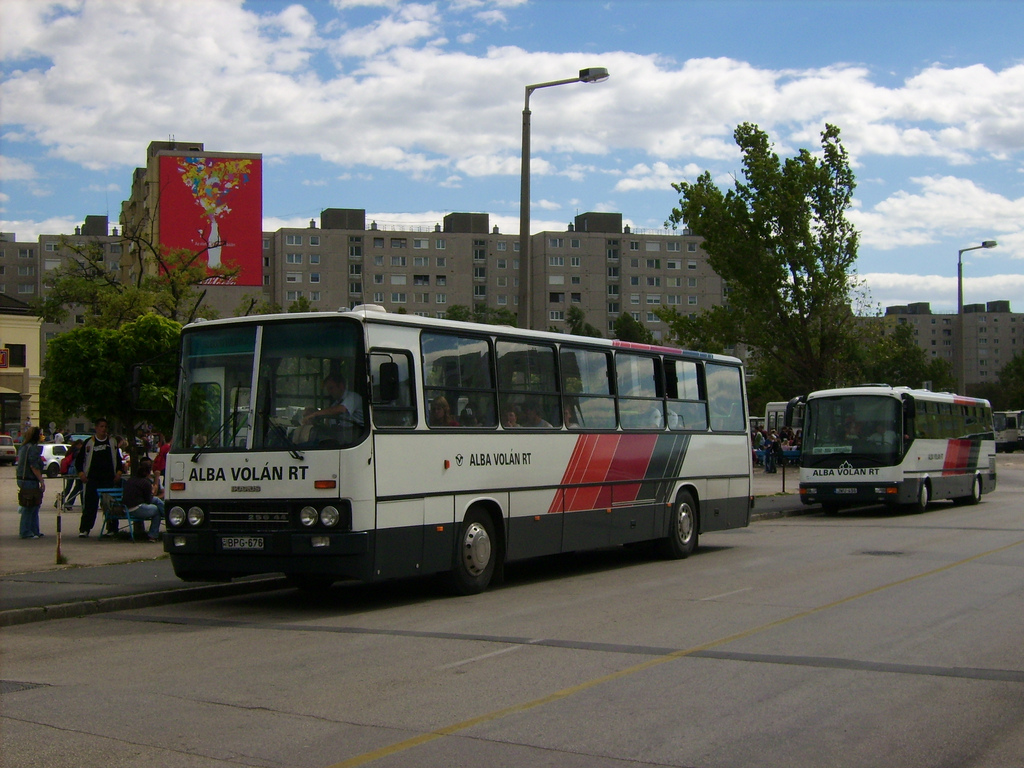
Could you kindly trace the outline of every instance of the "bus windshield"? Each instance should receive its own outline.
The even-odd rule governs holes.
[[[361,441],[366,435],[366,380],[361,327],[351,320],[340,318],[326,323],[321,319],[314,321],[279,322],[265,325],[253,324],[190,329],[183,335],[182,378],[180,407],[171,449],[186,451],[301,450],[347,447]]]
[[[829,397],[810,400],[807,404],[803,437],[801,462],[803,466],[834,466],[851,457],[872,460],[881,466],[890,466],[898,463],[904,452],[905,439],[903,433],[901,401],[891,397],[858,395]]]

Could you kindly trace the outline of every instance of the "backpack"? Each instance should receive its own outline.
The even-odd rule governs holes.
[[[60,466],[60,472],[62,475],[66,475],[70,472],[74,462],[75,456],[74,452],[69,450],[62,460]]]

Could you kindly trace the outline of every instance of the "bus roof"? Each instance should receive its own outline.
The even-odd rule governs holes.
[[[561,343],[580,343],[618,349],[665,354],[681,354],[706,360],[740,365],[740,360],[735,357],[664,346],[644,344],[597,337],[588,337],[556,332],[527,330],[506,325],[493,325],[434,318],[405,314],[388,313],[384,308],[377,305],[359,305],[351,310],[342,309],[335,312],[285,313],[257,315],[211,320],[197,320],[185,326],[183,330],[192,331],[205,327],[246,324],[261,324],[341,317],[353,318],[363,323],[387,324],[444,330],[463,330],[486,334],[496,334]]]
[[[905,386],[893,387],[889,385],[872,384],[850,387],[814,391],[807,396],[808,400],[831,397],[852,396],[886,396],[896,398],[901,398],[905,395],[912,396],[916,399],[959,404],[964,405],[980,405],[989,406],[989,400],[969,397],[947,392],[936,392],[925,389],[916,389]]]

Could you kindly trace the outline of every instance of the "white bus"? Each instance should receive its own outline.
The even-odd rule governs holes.
[[[777,432],[784,427],[789,427],[796,431],[802,430],[804,415],[804,404],[802,398],[797,397],[787,401],[774,401],[766,404],[763,427],[767,430],[773,430]]]
[[[997,452],[1006,452],[1011,453],[1024,446],[1024,412],[1018,411],[994,411],[993,416],[994,432]]]
[[[988,401],[949,394],[880,385],[817,391],[807,396],[800,471],[800,493],[804,504],[820,503],[827,513],[846,507],[880,503],[912,506],[922,512],[933,499],[951,499],[971,505],[996,487],[995,445],[992,427],[992,411]]]
[[[456,591],[467,594],[484,590],[506,561],[653,540],[667,557],[684,558],[696,549],[699,533],[748,525],[751,507],[751,457],[742,366],[736,358],[613,341],[385,313],[380,307],[366,306],[336,313],[285,314],[192,323],[183,329],[178,414],[168,462],[166,547],[177,575],[184,580],[224,580],[249,574],[282,572],[300,587],[319,588],[345,577],[371,581],[445,572]]]

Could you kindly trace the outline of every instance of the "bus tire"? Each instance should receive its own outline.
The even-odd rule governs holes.
[[[457,540],[457,548],[452,569],[449,576],[450,585],[455,593],[461,595],[469,595],[481,593],[488,587],[495,571],[499,550],[492,518],[485,511],[478,509],[470,509],[462,523]]]
[[[980,502],[982,493],[982,483],[980,475],[975,475],[972,480],[971,491],[969,495],[955,499],[956,503],[963,505],[975,505]]]
[[[659,541],[659,554],[668,559],[685,559],[696,550],[698,543],[698,527],[697,506],[690,492],[682,491],[679,495],[672,509],[667,536]]]
[[[910,511],[917,513],[922,513],[926,511],[930,500],[930,489],[927,482],[921,482],[918,491],[916,500],[909,505]]]

